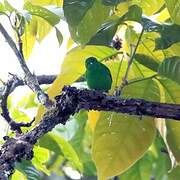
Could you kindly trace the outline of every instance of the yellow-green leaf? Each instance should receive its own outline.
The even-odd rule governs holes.
[[[26,60],[28,59],[32,51],[36,40],[37,28],[37,22],[35,18],[33,17],[31,21],[28,23],[26,23],[25,30],[24,29],[24,34],[22,35],[23,51],[24,56]]]
[[[48,175],[50,175],[50,172],[46,167],[44,163],[48,161],[49,157],[49,151],[47,149],[40,147],[35,146],[33,150],[34,154],[34,156],[32,160],[33,165],[37,168],[37,169],[42,171]]]
[[[18,180],[16,179],[23,180],[27,180],[27,178],[24,174],[17,170],[16,169],[11,178],[11,180]]]
[[[173,21],[175,23],[180,25],[180,0],[165,0],[166,6]]]
[[[96,125],[94,136],[93,149],[93,156],[97,168],[99,179],[103,180],[116,175],[120,174],[126,170],[133,165],[136,161],[142,157],[152,143],[156,134],[155,125],[152,117],[143,117],[131,116],[124,114],[108,112],[102,112],[98,121]],[[126,87],[123,92],[123,97],[145,98],[149,100],[154,100],[158,101],[159,97],[159,88],[153,80],[146,80],[141,82],[132,84]]]

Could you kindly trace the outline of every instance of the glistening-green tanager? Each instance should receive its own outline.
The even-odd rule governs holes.
[[[111,73],[107,66],[106,66],[100,62],[94,57],[89,57],[88,60],[87,58],[85,63],[86,69],[86,78],[88,87],[91,89],[102,91],[104,91],[108,92],[111,88],[112,82],[112,78]]]

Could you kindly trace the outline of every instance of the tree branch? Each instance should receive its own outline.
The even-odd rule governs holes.
[[[89,90],[85,89],[83,90],[79,90],[74,87],[64,87],[61,95],[56,97],[57,107],[50,110],[46,112],[39,124],[39,125],[30,131],[24,134],[19,135],[15,137],[7,139],[7,140],[1,149],[0,158],[0,179],[6,179],[12,174],[14,170],[15,162],[20,161],[23,159],[30,160],[33,156],[33,147],[37,140],[50,131],[58,124],[65,124],[71,115],[73,115],[77,112],[82,109],[88,110],[109,111],[115,112],[126,113],[131,115],[150,116],[160,118],[170,118],[176,120],[180,120],[180,105],[174,104],[167,104],[163,103],[153,102],[146,101],[142,99],[121,99],[116,96],[110,96],[104,93],[99,92],[94,90]]]
[[[13,90],[18,86],[25,85],[25,82],[21,79],[14,75],[12,75],[12,78],[6,82],[2,88],[1,86],[0,96],[1,102],[0,102],[2,110],[1,116],[4,117],[4,118],[10,126],[12,128],[10,129],[19,133],[21,133],[21,127],[30,127],[34,121],[33,119],[31,122],[27,123],[22,122],[18,123],[13,120],[10,116],[8,109],[7,104],[8,97]],[[52,76],[48,76],[42,75],[37,77],[39,84],[49,84],[53,82],[55,80],[56,76],[50,75]]]
[[[52,106],[52,102],[49,99],[48,95],[43,92],[40,87],[37,79],[35,75],[32,74],[27,66],[24,58],[22,52],[21,54],[22,50],[21,48],[19,51],[15,43],[4,28],[0,22],[0,31],[14,52],[20,64],[22,69],[23,69],[25,77],[25,80],[27,84],[37,95],[38,99],[40,102],[41,103],[47,107],[51,107]]]

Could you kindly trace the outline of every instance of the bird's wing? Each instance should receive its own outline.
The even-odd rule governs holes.
[[[108,67],[106,65],[102,64],[104,68],[103,68],[108,75],[109,75],[111,79],[112,81],[112,76],[110,71]]]

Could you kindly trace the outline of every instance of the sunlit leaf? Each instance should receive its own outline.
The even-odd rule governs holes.
[[[29,11],[30,14],[38,16],[44,19],[50,24],[53,26],[57,24],[60,20],[60,17],[47,9],[37,5],[33,5],[29,2],[26,2],[24,6],[24,9],[28,11]]]
[[[59,136],[52,133],[47,134],[55,141],[56,141],[56,142],[60,148],[65,158],[71,162],[78,170],[82,171],[82,165],[77,154],[71,145],[71,144],[66,141],[66,140]]]
[[[60,47],[63,41],[63,37],[60,31],[56,28],[55,27],[56,32],[56,36],[59,44]]]
[[[19,179],[23,180],[27,180],[27,178],[24,174],[17,170],[16,169],[11,178],[11,180],[15,180]]]
[[[180,7],[180,0],[165,0],[166,5],[170,15],[174,23],[179,24],[180,26],[180,15],[179,11]]]
[[[135,59],[141,64],[156,72],[157,72],[159,65],[159,63],[154,59],[144,54],[138,54],[138,52],[135,56]]]
[[[35,18],[31,18],[33,19],[28,23],[28,22],[26,23],[24,33],[21,38],[22,39],[23,47],[23,53],[26,60],[28,59],[32,51],[36,40],[37,28],[37,22]]]
[[[178,83],[179,85],[180,83],[180,57],[174,56],[176,57],[171,57],[166,59],[161,63],[163,64],[160,64],[158,71],[159,74],[164,76]]]
[[[95,0],[88,0],[90,1],[82,0],[64,0],[64,2],[63,7],[65,16],[67,21],[70,26],[77,26],[83,18],[87,12],[92,6]]]
[[[142,121],[139,119],[140,117],[121,114],[116,113],[112,113],[102,112],[96,125],[94,137],[93,148],[93,157],[95,161],[98,173],[99,178],[103,179],[114,176],[120,174],[126,170],[131,166],[139,159],[143,156],[146,151],[153,141],[156,133],[153,118],[149,117],[142,117]],[[151,100],[159,100],[159,91],[158,87],[155,82],[151,80],[147,80],[139,83],[135,83],[126,87],[123,92],[123,97],[145,98]]]
[[[88,5],[87,0],[85,4],[84,2],[86,12],[85,10],[85,13],[83,8],[83,11],[82,8],[77,11],[76,15],[74,15],[74,11],[70,9],[67,10],[70,11],[70,14],[73,14],[74,18],[77,16],[77,23],[72,25],[70,24],[69,23],[69,28],[71,35],[71,36],[75,42],[83,44],[86,44],[98,30],[104,22],[109,15],[110,15],[111,7],[103,5],[101,1],[102,0],[96,0],[94,1],[90,1],[93,3],[89,4]],[[80,1],[74,1],[79,4]],[[97,17],[97,13],[98,11],[98,15]],[[78,19],[81,18],[83,19]]]
[[[47,149],[35,146],[34,146],[33,150],[34,154],[34,156],[32,160],[32,163],[36,168],[37,169],[41,171],[42,171],[48,175],[50,175],[50,171],[48,170],[44,164],[49,158],[49,151]]]
[[[180,42],[180,38],[179,34],[180,30],[180,25],[173,24],[171,25],[162,25],[161,28],[160,32],[159,32],[161,36],[161,38],[157,38],[155,42],[156,42],[156,48],[155,46],[156,51],[158,49],[165,49],[169,47],[173,44],[179,42]]]
[[[124,23],[124,21],[135,21],[140,22],[141,20],[142,11],[141,8],[135,5],[129,7],[128,12],[121,17],[122,16],[115,16],[117,15],[112,16],[105,21],[98,30],[97,32],[91,39],[87,44],[98,45],[111,46],[112,40],[117,30],[119,25]]]
[[[5,10],[10,11],[8,12],[12,12],[16,10],[8,1],[9,0],[4,0],[4,6]]]

